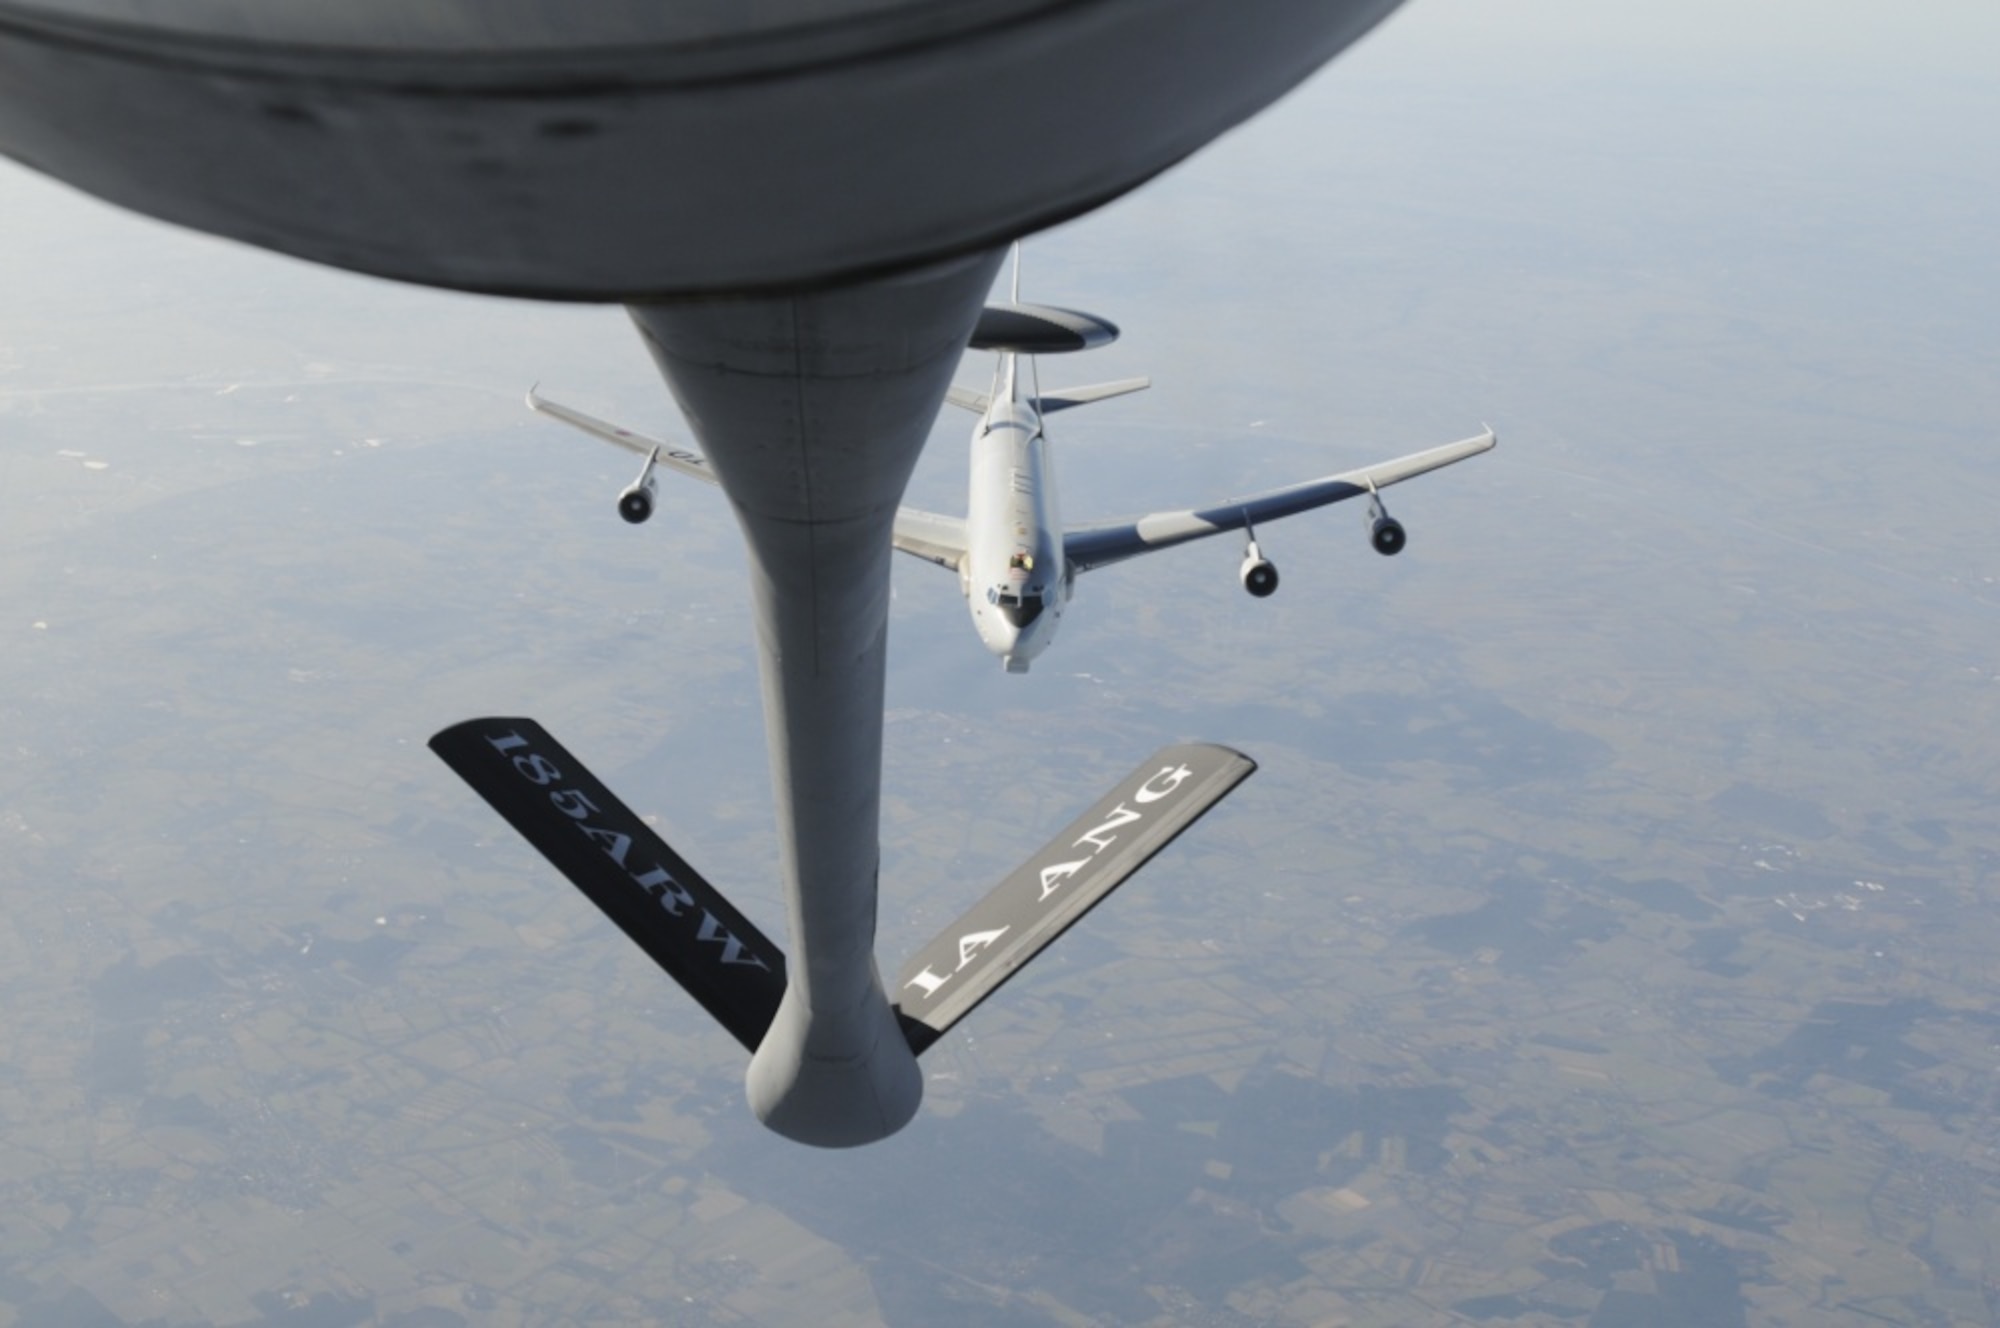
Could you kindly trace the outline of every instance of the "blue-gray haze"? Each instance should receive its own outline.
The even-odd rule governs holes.
[[[903,1136],[854,1154],[818,1154],[763,1133],[740,1102],[741,1051],[429,757],[425,735],[472,713],[536,714],[751,913],[776,929],[775,851],[740,550],[716,493],[669,479],[647,528],[613,518],[626,460],[521,409],[525,387],[676,437],[673,410],[621,313],[456,297],[326,272],[123,216],[12,167],[0,177],[0,1325],[175,1328],[619,1324],[1972,1324],[1996,1316],[2000,741],[2000,458],[1996,18],[1989,4],[1598,5],[1420,0],[1283,105],[1134,197],[1028,245],[1025,293],[1109,315],[1127,336],[1108,352],[1040,365],[1045,383],[1153,374],[1151,392],[1055,419],[1066,512],[1115,516],[1329,471],[1497,426],[1500,451],[1393,493],[1411,548],[1380,560],[1347,507],[1261,531],[1286,583],[1267,603],[1241,594],[1231,542],[1169,552],[1085,578],[1065,637],[1028,678],[1004,677],[974,639],[950,577],[910,560],[899,568],[889,706],[882,957],[891,968],[1126,768],[1170,739],[1231,741],[1264,764],[1251,782],[928,1056],[928,1106]],[[956,510],[969,415],[942,419],[911,500]]]

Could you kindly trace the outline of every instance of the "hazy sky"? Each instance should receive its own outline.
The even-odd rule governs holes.
[[[1004,677],[975,640],[950,577],[906,559],[894,604],[881,954],[890,968],[1126,768],[1168,740],[1232,741],[1263,761],[1257,777],[931,1055],[926,1115],[879,1149],[829,1157],[763,1134],[740,1104],[741,1055],[421,750],[430,730],[473,713],[535,713],[757,918],[778,917],[768,790],[736,532],[712,492],[663,480],[661,515],[635,532],[611,514],[627,460],[522,409],[525,386],[672,436],[674,413],[621,312],[449,296],[321,270],[121,215],[11,166],[0,183],[0,994],[0,1323],[281,1324],[317,1305],[328,1323],[935,1322],[1551,1323],[1989,1321],[1978,1287],[1995,1279],[1993,873],[2000,860],[2000,547],[1996,549],[2000,186],[1991,167],[2000,15],[1991,5],[1604,5],[1418,0],[1282,105],[1132,197],[1027,245],[1025,295],[1114,318],[1116,347],[1040,367],[1047,384],[1152,374],[1152,390],[1054,421],[1065,508],[1077,520],[1205,500],[1499,427],[1498,452],[1392,493],[1410,550],[1380,560],[1345,507],[1259,532],[1286,581],[1268,603],[1242,594],[1229,540],[1086,577],[1060,640],[1029,678]],[[911,500],[944,511],[962,504],[967,416],[941,419]]]

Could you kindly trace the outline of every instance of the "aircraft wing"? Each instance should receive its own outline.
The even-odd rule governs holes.
[[[532,409],[643,457],[656,457],[658,465],[711,484],[717,483],[716,477],[703,457],[696,453],[600,419],[541,396],[531,388],[527,396],[527,404]]]
[[[898,509],[894,525],[893,544],[898,550],[957,571],[967,551],[966,525],[964,520],[905,506]]]
[[[1064,533],[1065,557],[1074,571],[1090,570],[1158,549],[1274,520],[1368,493],[1483,453],[1496,445],[1497,437],[1489,427],[1481,435],[1374,465],[1249,496],[1230,499],[1204,508],[1152,513],[1134,520],[1072,529]]]
[[[718,481],[703,456],[601,419],[544,397],[531,389],[526,399],[530,408],[641,456],[656,458],[657,464],[712,484]],[[957,571],[968,549],[964,520],[903,506],[895,518],[893,542],[897,549]]]

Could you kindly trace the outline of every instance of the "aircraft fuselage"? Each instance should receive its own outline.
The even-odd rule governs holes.
[[[1026,672],[1031,661],[1052,643],[1071,588],[1064,557],[1056,487],[1040,413],[1032,402],[1014,399],[1012,363],[1003,366],[994,400],[980,421],[972,437],[967,516],[967,556],[961,579],[974,626],[987,649],[1001,659],[1008,672]]]

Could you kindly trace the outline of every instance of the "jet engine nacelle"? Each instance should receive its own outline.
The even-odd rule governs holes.
[[[1370,541],[1375,551],[1384,556],[1393,556],[1403,549],[1407,541],[1406,533],[1402,524],[1386,512],[1378,496],[1372,497],[1369,509]]]
[[[639,477],[618,496],[617,509],[621,518],[631,524],[641,524],[648,520],[654,510],[657,480],[654,472],[658,452],[648,458]]]
[[[1278,587],[1279,575],[1275,565],[1263,557],[1254,540],[1248,546],[1239,573],[1243,587],[1254,597],[1262,598],[1270,596]]]
[[[617,503],[618,514],[628,523],[639,524],[648,520],[654,510],[655,484],[652,477],[636,482],[620,493]]]

